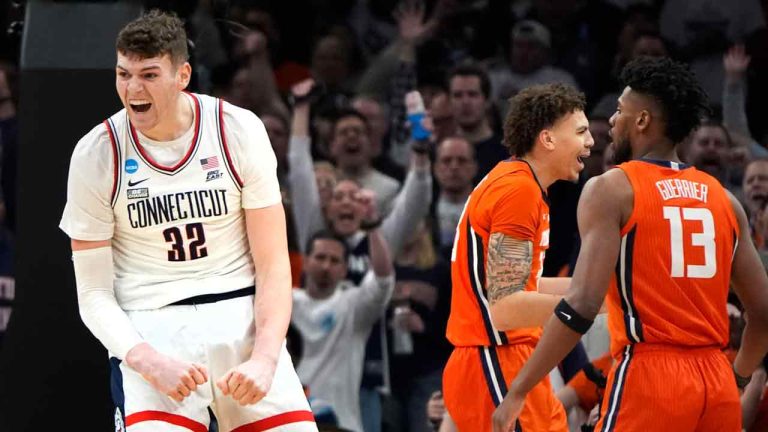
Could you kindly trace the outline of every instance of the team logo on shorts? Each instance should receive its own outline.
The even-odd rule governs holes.
[[[129,199],[133,199],[148,198],[149,195],[148,188],[137,188],[133,189],[127,189],[127,198]]]
[[[125,427],[124,425],[122,413],[121,414],[120,408],[116,408],[114,417],[115,431],[116,432],[125,432]]]
[[[207,172],[206,181],[206,182],[210,181],[215,180],[222,177],[224,175],[218,170],[215,170]]]
[[[132,174],[136,172],[138,169],[138,162],[134,159],[127,159],[125,163],[125,170],[128,174]]]

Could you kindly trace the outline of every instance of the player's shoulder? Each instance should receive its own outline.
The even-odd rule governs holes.
[[[613,196],[631,194],[632,192],[632,185],[625,169],[623,169],[626,165],[622,164],[622,166],[618,166],[610,169],[599,175],[589,178],[585,184],[584,191],[605,192]]]
[[[73,161],[85,160],[102,159],[106,156],[111,158],[113,150],[113,142],[112,132],[105,121],[96,125],[78,141],[73,151],[72,158]]]
[[[618,166],[607,171],[600,175],[592,177],[585,183],[579,202],[579,208],[593,208],[601,211],[621,209],[622,213],[630,214],[634,203],[634,192],[632,184],[626,172]]]
[[[537,196],[542,196],[542,191],[540,186],[536,179],[531,172],[524,164],[524,162],[510,160],[499,163],[489,174],[484,181],[486,193],[494,194],[536,197]]]
[[[528,172],[509,167],[505,170],[494,169],[473,192],[470,205],[470,216],[479,221],[484,217],[498,218],[505,215],[540,212],[546,201],[546,197],[535,178]]]

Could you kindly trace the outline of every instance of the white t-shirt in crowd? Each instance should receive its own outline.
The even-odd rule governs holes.
[[[323,299],[313,299],[302,289],[295,289],[293,293],[294,306],[291,321],[302,336],[303,344],[303,353],[297,372],[303,384],[309,386],[310,394],[329,402],[335,411],[341,427],[357,432],[363,432],[359,402],[359,391],[361,383],[366,342],[373,326],[386,308],[394,286],[394,276],[377,278],[370,269],[358,288],[342,282],[330,297]]]

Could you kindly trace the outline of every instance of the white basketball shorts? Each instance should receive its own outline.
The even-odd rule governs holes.
[[[180,403],[157,391],[135,371],[112,356],[111,388],[115,409],[115,430],[133,432],[151,431],[156,432],[185,431],[206,432],[216,423],[219,432],[255,432],[259,431],[300,432],[318,431],[313,416],[290,356],[283,345],[270,391],[262,400],[255,404],[243,407],[230,397],[222,394],[214,382],[233,367],[248,360],[253,347],[254,337],[253,294],[211,303],[191,305],[174,305],[155,310],[129,311],[128,315],[138,331],[150,345],[160,352],[178,359],[203,364],[208,370],[209,380]]]

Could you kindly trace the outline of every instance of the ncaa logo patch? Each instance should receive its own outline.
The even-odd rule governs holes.
[[[114,417],[115,431],[116,432],[125,432],[125,427],[124,425],[122,413],[121,414],[120,408],[116,408]]]
[[[138,162],[134,159],[127,159],[125,163],[125,170],[128,174],[132,174],[136,172],[138,169]]]

